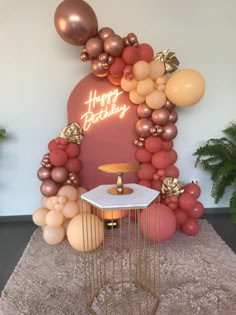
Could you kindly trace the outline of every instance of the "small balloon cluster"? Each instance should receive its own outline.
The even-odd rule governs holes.
[[[71,246],[80,251],[84,251],[82,232],[86,235],[91,235],[95,240],[94,233],[99,224],[100,235],[97,237],[97,241],[85,240],[85,243],[87,250],[92,250],[99,246],[103,240],[103,226],[102,222],[98,217],[91,213],[91,206],[86,203],[86,207],[82,206],[81,195],[88,191],[83,187],[76,188],[70,185],[65,185],[59,189],[58,193],[54,196],[48,197],[43,197],[41,202],[42,206],[33,212],[33,222],[43,228],[43,237],[46,243],[53,245],[60,244],[66,236]],[[83,220],[87,220],[88,224],[82,229]],[[85,230],[89,228],[89,231]]]
[[[42,194],[46,197],[50,197],[56,195],[61,186],[66,185],[71,185],[77,187],[79,186],[79,177],[78,173],[80,169],[80,161],[78,157],[80,150],[78,145],[74,143],[69,143],[67,139],[68,138],[58,137],[50,141],[48,145],[48,148],[50,152],[45,154],[41,162],[42,167],[38,169],[37,176],[42,182],[40,189]]]

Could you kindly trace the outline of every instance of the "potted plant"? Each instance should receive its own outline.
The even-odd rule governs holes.
[[[0,129],[0,138],[5,138],[6,131],[4,130],[6,129]]]
[[[195,166],[200,165],[206,170],[210,172],[213,183],[211,194],[217,204],[221,198],[222,198],[225,192],[226,187],[233,185],[236,186],[236,124],[231,123],[231,125],[223,131],[226,136],[218,139],[209,139],[205,145],[199,147],[193,155],[197,157]],[[232,215],[232,219],[233,223],[236,223],[236,189],[232,194],[230,201],[230,210]]]

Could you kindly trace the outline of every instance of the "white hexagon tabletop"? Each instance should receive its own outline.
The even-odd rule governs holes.
[[[128,184],[125,186],[133,189],[133,193],[129,194],[113,195],[108,193],[108,189],[113,187],[115,185],[103,185],[99,186],[92,190],[82,195],[81,194],[81,199],[98,208],[106,210],[109,209],[140,209],[149,207],[153,201],[157,199],[160,193],[158,191],[136,184]]]

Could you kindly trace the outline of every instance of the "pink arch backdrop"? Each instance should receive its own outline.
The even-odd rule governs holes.
[[[80,54],[81,61],[91,63],[92,73],[79,82],[70,95],[68,102],[68,124],[58,137],[48,143],[48,152],[43,157],[37,177],[41,180],[42,206],[34,212],[33,219],[36,224],[43,227],[45,241],[50,244],[59,244],[67,234],[67,230],[76,223],[80,215],[80,195],[98,185],[114,182],[114,178],[97,170],[97,166],[102,164],[124,162],[141,164],[141,169],[135,174],[128,174],[125,182],[137,182],[141,185],[160,191],[160,242],[170,239],[177,229],[181,229],[186,235],[195,236],[199,230],[198,218],[202,216],[205,207],[198,201],[201,191],[196,184],[187,184],[184,188],[178,180],[179,171],[175,165],[178,157],[173,141],[179,132],[175,124],[178,118],[176,108],[192,106],[201,100],[205,91],[205,81],[198,71],[191,69],[178,70],[179,62],[174,53],[167,49],[155,54],[151,44],[139,42],[135,33],[129,33],[124,37],[119,36],[114,30],[108,27],[98,28],[98,22],[95,12],[87,3],[81,0],[64,0],[56,10],[54,18],[56,30],[63,40],[70,44],[83,47]],[[148,239],[153,239],[153,228],[144,232],[141,224],[146,214],[145,209],[140,216],[142,233],[147,233]],[[158,217],[153,208],[150,213],[151,226],[157,226]],[[93,214],[89,208],[90,215],[95,221],[100,219]],[[73,230],[73,238],[77,229]]]

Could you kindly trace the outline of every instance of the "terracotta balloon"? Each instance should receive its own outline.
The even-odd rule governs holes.
[[[181,226],[181,228],[184,233],[185,234],[189,236],[193,236],[197,234],[199,231],[199,224],[196,220],[192,218],[188,218],[185,223]]]
[[[135,156],[137,161],[141,163],[146,163],[151,161],[152,153],[148,152],[146,149],[142,148],[138,149],[137,150]]]
[[[92,71],[95,76],[99,77],[103,77],[107,76],[108,72],[108,70],[106,69],[104,69],[103,65],[98,59],[94,59],[91,64]]]
[[[182,210],[178,208],[179,209],[176,209],[174,213],[176,217],[177,224],[181,224],[180,225],[185,223],[188,217],[185,211]]]
[[[143,118],[137,121],[135,129],[136,129],[136,133],[141,137],[147,138],[150,134],[150,128],[154,125],[153,123],[150,119],[146,118]]]
[[[111,35],[104,40],[104,51],[108,53],[110,55],[114,57],[119,57],[121,54],[124,48],[124,42],[120,36],[115,34],[113,35]]]
[[[175,164],[178,158],[178,155],[176,151],[175,150],[171,150],[170,152],[169,150],[169,153],[171,164]]]
[[[40,208],[34,211],[32,219],[35,224],[39,226],[45,226],[46,224],[46,216],[48,213],[49,212],[48,209],[44,208]]]
[[[50,244],[51,245],[55,245],[60,244],[63,240],[65,236],[65,230],[63,226],[54,227],[46,226],[45,227],[43,231],[43,237],[46,243]]]
[[[148,180],[143,179],[139,181],[138,184],[148,188],[151,188],[151,182]]]
[[[167,124],[163,126],[163,132],[161,136],[162,139],[166,141],[169,141],[174,139],[177,135],[178,131],[176,126],[172,123],[167,123]]]
[[[172,140],[170,141],[162,141],[163,145],[163,150],[168,151],[168,152],[172,150],[173,148],[173,146],[174,144]]]
[[[184,192],[179,198],[179,206],[182,210],[186,211],[190,211],[194,208],[196,204],[196,200],[191,194],[187,193]]]
[[[103,43],[101,39],[97,38],[90,38],[87,42],[85,48],[86,46],[86,50],[89,55],[90,56],[94,58],[98,57],[103,51]]]
[[[137,170],[137,175],[139,178],[140,179],[152,180],[154,174],[156,170],[155,169],[151,163],[143,163],[142,165],[141,163],[141,168],[138,172]]]
[[[168,80],[166,86],[165,92],[167,97],[170,101],[178,106],[184,107],[193,105],[200,101],[203,96],[205,92],[205,81],[200,73],[192,69],[182,69],[184,70],[179,70],[174,73]]]
[[[37,174],[38,178],[42,181],[43,181],[50,178],[51,176],[51,170],[46,168],[47,167],[42,167],[38,170]]]
[[[184,191],[190,194],[196,199],[198,199],[201,193],[201,189],[200,188],[197,184],[191,183],[187,184],[184,188]]]
[[[143,60],[149,63],[152,61],[154,53],[153,49],[149,44],[143,43],[139,45],[138,48],[140,55],[140,60]]]
[[[55,195],[57,194],[59,187],[60,186],[51,179],[48,179],[44,181],[41,185],[40,190],[42,194],[46,197],[56,196]]]
[[[159,151],[161,152],[154,153],[152,157],[152,162],[153,166],[157,169],[161,169],[163,170],[169,167],[171,163],[169,155],[170,154],[166,151]]]
[[[178,119],[178,115],[176,111],[172,111],[171,113],[170,111],[169,117],[169,121],[173,123],[176,123]]]
[[[151,184],[151,188],[155,190],[160,191],[161,190],[162,182],[161,180],[152,180]]]
[[[96,36],[98,29],[98,23],[96,15],[93,10],[85,1],[71,0],[66,0],[60,3],[55,12],[54,19],[55,26],[58,33],[62,39],[71,44],[80,46],[85,44],[89,38]]]
[[[145,104],[141,104],[137,106],[137,113],[140,118],[150,118],[152,115],[152,111],[153,113],[152,109],[151,109]]]
[[[197,219],[201,217],[204,213],[204,208],[201,202],[197,201],[196,202],[196,203],[193,209],[188,212],[188,216],[192,218]]]
[[[68,174],[68,170],[64,167],[56,167],[52,169],[51,176],[54,181],[58,183],[62,183],[66,181]]]
[[[147,151],[151,153],[155,153],[160,151],[162,149],[163,145],[162,141],[160,137],[150,136],[146,138],[145,143],[145,147]]]
[[[110,36],[115,34],[113,30],[112,29],[108,27],[103,27],[105,28],[100,29],[98,33],[98,37],[102,40],[104,40]]]
[[[169,166],[166,170],[166,176],[176,178],[180,177],[179,176],[179,172],[178,168],[174,165]]]
[[[162,109],[157,109],[153,111],[152,115],[152,119],[154,122],[154,123],[162,126],[166,124],[169,121],[170,113],[166,108],[160,108]]]

